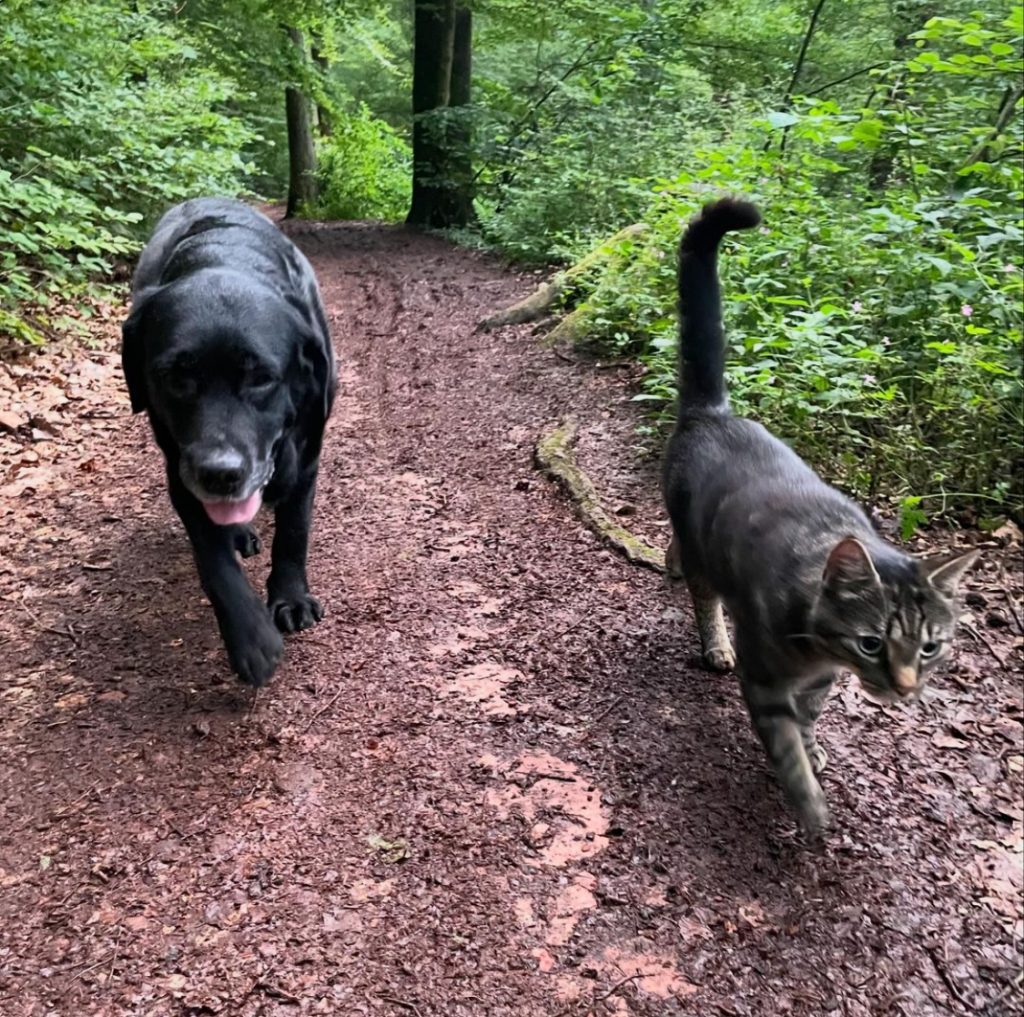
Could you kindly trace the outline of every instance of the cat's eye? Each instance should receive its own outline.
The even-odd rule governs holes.
[[[876,636],[863,636],[857,639],[857,647],[860,652],[866,656],[871,657],[879,656],[883,646],[883,640]]]
[[[922,644],[920,651],[920,655],[924,660],[935,656],[939,651],[941,645],[939,642],[930,640]]]

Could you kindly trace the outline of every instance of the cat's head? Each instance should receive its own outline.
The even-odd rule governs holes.
[[[829,553],[810,619],[808,634],[819,650],[851,668],[871,695],[884,700],[909,699],[919,694],[925,683],[927,674],[949,651],[957,618],[956,595],[960,579],[977,558],[977,551],[959,552],[932,559],[917,559],[886,548],[873,557],[863,542],[850,535],[837,543]]]

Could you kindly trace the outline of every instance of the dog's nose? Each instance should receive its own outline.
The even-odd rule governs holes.
[[[195,466],[196,478],[202,488],[210,494],[221,495],[229,497],[237,493],[245,478],[244,460],[240,453],[230,449],[221,449],[210,453],[197,460]]]

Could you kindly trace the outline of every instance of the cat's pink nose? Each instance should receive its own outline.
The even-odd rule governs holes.
[[[903,696],[908,696],[916,690],[917,686],[917,673],[915,668],[907,666],[898,667],[893,677],[893,686],[898,695]]]

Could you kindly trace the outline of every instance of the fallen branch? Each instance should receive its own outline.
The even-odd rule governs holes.
[[[488,330],[499,326],[520,324],[539,320],[574,286],[577,279],[600,262],[614,257],[616,245],[623,241],[641,235],[649,229],[646,223],[636,223],[621,230],[597,246],[578,262],[542,284],[529,296],[483,320],[477,326],[478,330]]]
[[[624,555],[629,562],[661,572],[665,572],[665,557],[662,551],[653,547],[614,521],[604,509],[591,480],[576,462],[572,450],[577,431],[577,424],[571,417],[545,432],[538,441],[535,452],[536,463],[543,472],[562,486],[575,506],[577,513],[587,526],[607,544]]]

